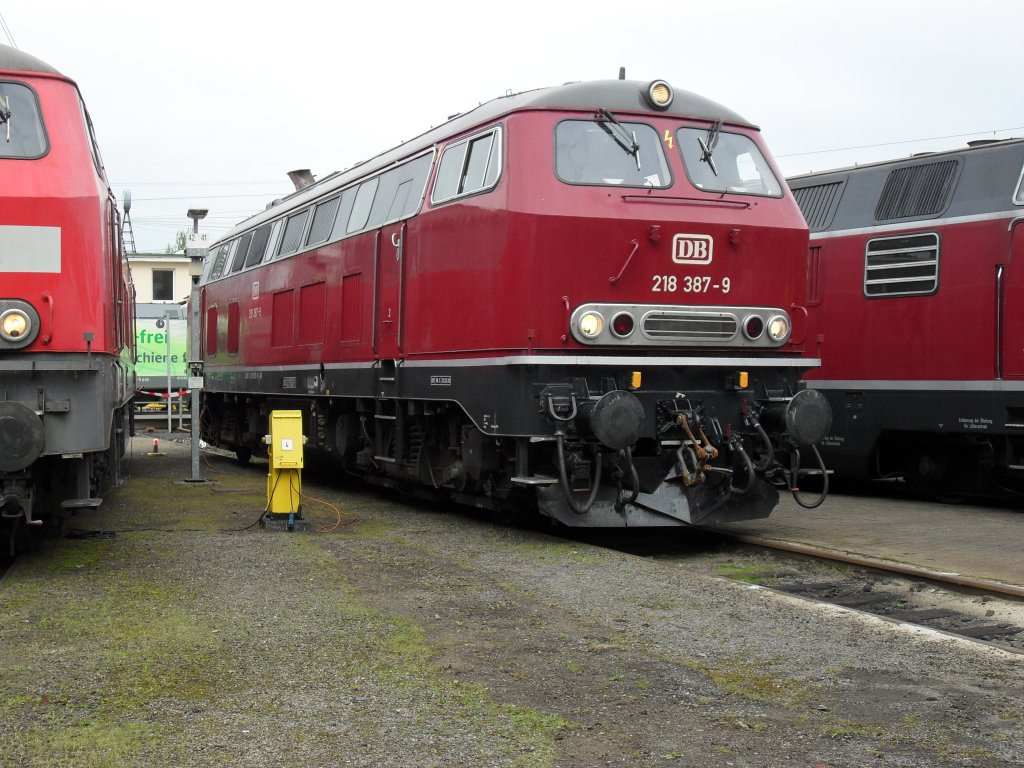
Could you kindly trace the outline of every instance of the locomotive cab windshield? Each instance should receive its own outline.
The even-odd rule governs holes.
[[[556,127],[556,173],[562,181],[572,184],[617,185],[633,187],[665,188],[671,185],[672,179],[657,132],[648,124],[615,121],[608,112],[603,112],[600,120],[564,120]]]
[[[761,152],[750,138],[741,134],[722,131],[717,124],[710,131],[698,128],[680,128],[677,132],[677,140],[687,174],[694,186],[703,191],[752,195],[778,198],[782,196],[782,188]]]
[[[47,145],[42,120],[34,92],[25,85],[9,82],[0,82],[0,157],[29,159],[40,157],[45,154]]]

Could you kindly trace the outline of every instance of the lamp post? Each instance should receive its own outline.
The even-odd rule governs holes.
[[[199,234],[199,221],[207,216],[208,208],[189,208],[187,214],[193,223],[192,233],[187,239],[185,253],[190,259],[189,271],[191,282],[189,305],[189,315],[190,339],[188,356],[190,400],[191,472],[190,482],[203,482],[200,473],[200,441],[199,426],[200,392],[203,386],[201,353],[200,348],[200,321],[201,323],[199,280],[202,274],[204,261],[208,253],[206,245],[206,236]]]

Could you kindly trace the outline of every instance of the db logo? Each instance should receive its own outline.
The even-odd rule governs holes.
[[[705,235],[683,234],[675,234],[673,241],[673,251],[672,258],[675,263],[684,264],[710,264],[713,256],[713,240],[711,236]]]

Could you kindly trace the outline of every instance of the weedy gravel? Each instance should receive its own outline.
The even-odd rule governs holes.
[[[717,577],[699,549],[681,563],[648,560],[533,530],[504,527],[461,509],[409,503],[393,496],[305,476],[305,514],[319,532],[271,534],[253,526],[265,503],[266,464],[241,467],[222,455],[206,456],[202,473],[214,482],[189,484],[189,446],[161,440],[162,457],[147,456],[152,439],[134,439],[127,484],[107,494],[102,510],[74,518],[68,526],[88,530],[83,538],[51,539],[19,562],[0,588],[0,766],[32,766],[574,766],[1024,766],[1024,665],[1022,657],[800,601]]]

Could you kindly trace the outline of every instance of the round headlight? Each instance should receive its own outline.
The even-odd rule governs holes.
[[[604,327],[604,319],[602,315],[593,311],[588,311],[581,316],[579,320],[579,329],[582,335],[589,339],[593,339],[600,335]]]
[[[673,98],[673,92],[671,86],[663,80],[656,80],[649,85],[647,93],[647,99],[649,103],[654,109],[665,110],[671,105]]]
[[[744,321],[743,327],[744,333],[748,339],[754,341],[761,337],[764,331],[764,321],[759,315],[749,315]]]
[[[770,318],[767,325],[767,331],[770,338],[776,342],[781,342],[786,340],[790,333],[790,327],[789,320],[785,317],[781,315],[775,315]]]
[[[612,319],[611,325],[611,329],[614,335],[620,338],[625,338],[631,335],[635,327],[635,321],[632,315],[627,312],[621,312]]]
[[[31,323],[30,319],[26,313],[17,309],[9,309],[0,316],[0,336],[10,341],[15,342],[20,340],[31,330]]]

